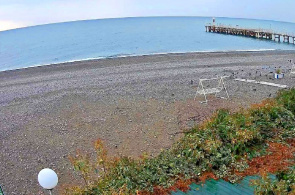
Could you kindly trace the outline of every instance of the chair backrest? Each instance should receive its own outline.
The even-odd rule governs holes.
[[[229,76],[223,76],[214,78],[206,79],[199,79],[199,85],[197,91],[204,93],[214,93],[218,91],[221,91],[224,87],[224,79],[228,77]],[[213,90],[214,89],[216,90]]]

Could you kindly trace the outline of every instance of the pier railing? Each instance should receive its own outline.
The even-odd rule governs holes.
[[[206,28],[206,32],[216,33],[223,34],[236,35],[240,36],[251,37],[261,39],[273,40],[274,41],[295,44],[295,38],[294,34],[286,33],[280,33],[269,29],[253,28],[245,28],[238,26],[234,27],[220,24],[216,25],[208,24],[204,27]]]

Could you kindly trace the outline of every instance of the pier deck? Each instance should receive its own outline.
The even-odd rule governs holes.
[[[234,27],[218,25],[206,25],[205,27],[207,32],[233,35],[249,37],[270,40],[280,42],[295,44],[295,35],[293,35],[285,33],[281,33],[275,32],[271,30],[257,29],[251,29],[238,27]]]

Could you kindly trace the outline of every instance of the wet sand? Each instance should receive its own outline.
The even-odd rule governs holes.
[[[268,51],[266,52],[236,52],[172,54],[119,58],[76,62],[2,72],[0,74],[0,183],[7,194],[37,194],[42,192],[37,181],[37,174],[43,168],[48,167],[56,170],[60,179],[60,184],[69,184],[81,182],[80,178],[74,174],[68,160],[68,155],[74,154],[76,149],[91,152],[93,141],[99,138],[103,139],[110,155],[115,156],[126,155],[136,158],[144,152],[148,153],[152,156],[157,155],[161,148],[167,148],[181,136],[180,132],[197,124],[209,117],[218,108],[228,108],[234,111],[266,98],[274,96],[279,88],[261,85],[238,82],[233,78],[244,78],[283,84],[291,87],[295,85],[295,79],[286,74],[286,78],[279,80],[273,80],[273,72],[278,68],[287,73],[291,68],[288,59],[295,59],[295,51]],[[231,76],[225,81],[230,95],[230,100],[213,99],[208,105],[200,104],[201,97],[194,101],[194,97],[199,78],[210,78],[224,75]]]

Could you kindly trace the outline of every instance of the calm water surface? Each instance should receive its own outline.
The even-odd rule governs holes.
[[[160,53],[185,52],[202,51],[221,51],[244,50],[266,50],[270,49],[285,50],[294,50],[295,46],[291,44],[279,43],[275,42],[235,36],[206,33],[204,25],[211,22],[213,18],[199,17],[151,17],[147,18],[133,18],[109,19],[82,21],[44,25],[0,32],[0,71],[56,63],[79,60],[121,56],[138,55]],[[228,25],[245,27],[270,29],[281,32],[287,32],[292,34],[295,30],[295,23],[290,23],[260,20],[237,19],[223,18],[216,18],[216,22]]]

